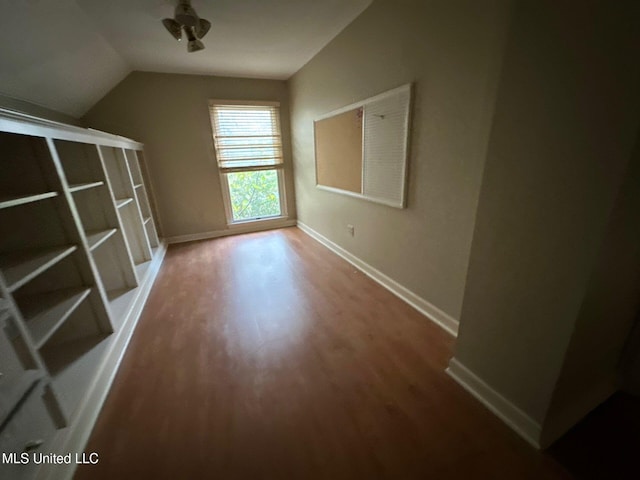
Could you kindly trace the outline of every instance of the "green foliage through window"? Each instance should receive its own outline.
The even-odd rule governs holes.
[[[261,170],[259,171],[241,171],[227,174],[233,217],[234,221],[240,221],[281,215],[278,182],[277,170]]]

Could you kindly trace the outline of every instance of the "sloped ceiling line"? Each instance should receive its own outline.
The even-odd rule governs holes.
[[[133,70],[157,72],[277,79],[287,79],[307,62],[370,4],[371,0],[206,0],[192,0],[193,5],[201,16],[210,20],[213,25],[205,40],[206,49],[189,55],[184,45],[174,40],[161,25],[161,18],[172,16],[175,0],[42,0],[27,0],[20,2],[0,0],[3,10],[0,32],[0,94],[26,101],[79,118]]]

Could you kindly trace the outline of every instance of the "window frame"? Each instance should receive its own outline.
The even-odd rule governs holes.
[[[281,140],[285,141],[282,135],[281,120],[280,102],[276,101],[229,100],[223,99],[209,99],[208,104],[208,116],[212,135],[211,137],[216,165],[219,174],[223,201],[228,228],[245,226],[247,224],[279,220],[288,219],[287,198],[284,170],[285,163],[284,152],[284,146],[282,146],[283,152],[282,162],[274,165],[257,166],[235,167],[225,168],[220,166],[218,160],[218,153],[215,144],[215,132],[211,108],[216,105],[230,105],[253,106],[259,107],[268,106],[277,107],[278,127]],[[264,170],[275,171],[278,179],[278,184],[280,215],[268,216],[242,220],[234,220],[231,200],[230,195],[230,188],[227,174],[237,172],[249,172],[262,171]]]

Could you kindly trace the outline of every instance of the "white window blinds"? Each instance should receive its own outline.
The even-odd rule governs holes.
[[[252,167],[264,167],[282,164],[282,144],[279,120],[279,107],[272,105],[236,105],[210,104],[210,111],[214,140],[218,164],[221,169],[230,169]]]

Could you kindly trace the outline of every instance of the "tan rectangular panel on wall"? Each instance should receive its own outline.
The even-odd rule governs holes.
[[[317,120],[314,124],[316,159],[316,166],[317,184],[356,193],[362,193],[362,147],[363,141],[362,106],[328,118]]]

